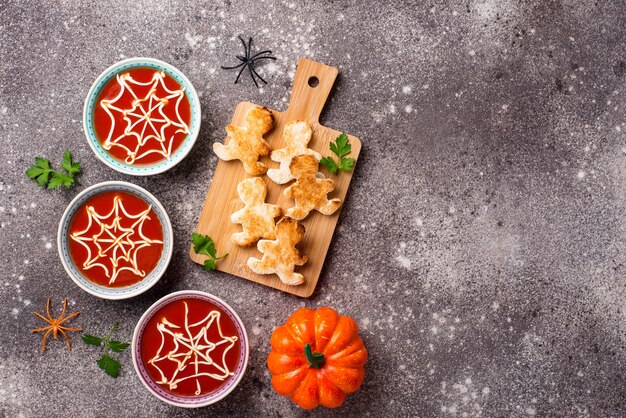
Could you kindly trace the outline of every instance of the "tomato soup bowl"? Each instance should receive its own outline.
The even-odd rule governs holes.
[[[80,193],[72,200],[63,214],[58,228],[57,241],[58,251],[63,265],[70,278],[81,288],[91,294],[104,299],[116,300],[134,297],[146,291],[156,284],[164,273],[171,259],[173,250],[173,232],[171,223],[166,211],[157,199],[150,193],[137,185],[120,181],[108,181],[91,186]]]
[[[227,303],[215,296],[201,291],[185,290],[172,293],[155,302],[142,316],[135,327],[132,344],[132,353],[134,368],[139,378],[148,390],[159,400],[178,407],[189,408],[203,407],[216,403],[232,392],[242,379],[247,367],[249,355],[249,341],[243,323],[235,311]]]
[[[83,111],[83,127],[88,143],[98,158],[107,165],[121,173],[140,176],[159,174],[172,168],[184,159],[194,145],[200,129],[201,113],[199,97],[193,85],[183,73],[173,66],[157,59],[137,57],[123,60],[112,65],[99,75],[88,92]]]

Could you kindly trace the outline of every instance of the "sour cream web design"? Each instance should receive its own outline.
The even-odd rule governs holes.
[[[203,392],[199,378],[204,376],[219,381],[223,381],[234,374],[229,368],[226,361],[227,354],[237,341],[238,336],[224,336],[220,323],[222,313],[213,309],[201,320],[189,325],[189,310],[187,302],[184,302],[185,311],[184,324],[176,325],[163,316],[157,326],[158,331],[161,337],[161,344],[154,357],[147,362],[156,368],[161,378],[155,383],[167,385],[171,391],[176,389],[179,383],[186,380],[195,379],[197,389],[194,395],[199,395]],[[166,376],[162,362],[172,362],[176,364],[176,368],[172,371],[170,376]],[[173,341],[174,348],[168,351],[164,347],[167,341],[169,346]],[[214,351],[222,351],[218,358],[212,357]],[[211,340],[209,335],[218,336],[215,340]]]
[[[113,209],[108,213],[102,214],[97,212],[94,206],[85,206],[88,217],[86,228],[70,233],[70,238],[80,244],[85,248],[87,256],[82,265],[83,269],[87,270],[98,267],[102,269],[109,280],[109,284],[113,284],[121,271],[128,270],[140,277],[144,277],[147,273],[139,268],[137,259],[139,250],[154,245],[163,245],[163,241],[149,238],[143,233],[143,224],[150,218],[151,206],[141,212],[134,214],[129,213],[124,206],[120,197],[116,195],[113,201]],[[99,228],[98,232],[94,234],[88,232],[95,223]],[[128,225],[128,220],[133,221],[130,226],[125,227],[121,224]]]
[[[169,160],[172,154],[172,146],[174,142],[174,136],[179,133],[185,135],[189,134],[189,127],[180,114],[181,101],[186,100],[184,88],[174,89],[168,88],[164,80],[166,74],[162,71],[155,71],[151,80],[144,82],[137,81],[128,72],[116,75],[116,80],[120,89],[119,93],[113,99],[102,99],[99,104],[109,116],[111,125],[106,139],[102,145],[106,150],[110,150],[114,147],[121,147],[126,153],[125,163],[129,164],[140,163],[147,156],[153,154],[159,154],[164,158]],[[116,124],[122,123],[120,117],[126,124],[122,135],[115,136]],[[134,98],[129,102],[121,99],[128,93]],[[128,137],[134,137],[134,145],[129,145]],[[168,107],[173,107],[172,111],[164,112]],[[173,133],[171,127],[177,128]]]

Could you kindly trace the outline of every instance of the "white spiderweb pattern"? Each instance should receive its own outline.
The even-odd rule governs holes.
[[[118,74],[116,80],[120,87],[120,92],[115,98],[101,100],[100,105],[110,117],[111,127],[103,146],[107,151],[114,147],[122,147],[127,155],[124,161],[128,164],[132,164],[151,154],[158,153],[168,160],[171,158],[174,136],[179,133],[189,134],[189,127],[182,119],[179,112],[179,105],[185,97],[184,88],[173,90],[168,89],[164,82],[165,72],[156,70],[151,80],[147,82],[140,82],[136,80],[128,73]],[[116,124],[115,113],[121,114],[126,124],[123,134],[113,138]],[[132,95],[133,99],[131,107],[126,109],[114,105],[127,92]],[[169,105],[172,100],[175,104],[176,121],[171,119],[164,113],[164,108]],[[133,90],[133,86],[149,87],[148,93],[142,97],[138,97],[137,93]],[[136,138],[136,145],[131,148],[120,141],[131,136]],[[179,128],[168,137],[166,130],[172,126]],[[156,140],[156,147],[152,144]]]
[[[87,257],[83,264],[83,269],[88,270],[95,267],[101,267],[109,279],[109,284],[113,284],[121,271],[128,270],[141,277],[145,277],[146,272],[139,269],[137,258],[138,250],[156,244],[163,244],[163,240],[153,240],[144,235],[142,230],[143,224],[150,217],[151,205],[147,209],[137,214],[130,214],[123,205],[122,200],[119,196],[115,196],[112,210],[106,214],[99,214],[93,206],[87,206],[88,224],[86,229],[69,234],[72,239],[82,245],[87,250]],[[100,226],[98,233],[87,236],[88,232],[94,223]],[[130,227],[123,227],[120,222],[126,218],[134,221]],[[95,244],[94,248],[89,244]]]
[[[235,373],[228,368],[225,357],[238,340],[237,336],[224,336],[220,325],[221,313],[215,310],[208,313],[205,318],[189,325],[189,307],[184,301],[185,311],[184,325],[180,326],[172,323],[163,317],[156,327],[161,335],[161,344],[155,356],[147,362],[156,368],[162,378],[155,383],[167,385],[170,390],[176,389],[180,382],[191,379],[195,379],[197,389],[194,395],[200,395],[202,392],[199,378],[203,376],[222,381]],[[166,376],[159,364],[166,361],[174,362],[177,366],[171,376]],[[216,327],[220,339],[216,341],[210,341],[208,335],[211,327]],[[225,344],[221,357],[214,359],[211,355],[216,348]],[[166,353],[164,347],[166,340],[172,340],[175,347]],[[189,369],[192,373],[185,373]],[[180,373],[184,377],[179,377]]]

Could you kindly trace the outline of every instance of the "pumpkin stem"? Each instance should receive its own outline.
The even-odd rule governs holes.
[[[324,362],[324,354],[320,353],[316,353],[312,352],[312,348],[311,348],[310,344],[306,344],[304,347],[305,354],[310,367],[315,368],[320,368],[323,366]]]

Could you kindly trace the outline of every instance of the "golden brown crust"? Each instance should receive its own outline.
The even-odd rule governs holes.
[[[242,127],[231,125],[226,126],[226,130],[229,140],[226,145],[217,142],[213,144],[213,150],[220,159],[227,161],[238,159],[243,163],[244,169],[249,175],[261,175],[267,171],[267,167],[262,163],[258,161],[259,157],[269,155],[271,151],[271,147],[263,137],[267,133],[273,128],[273,115],[267,108],[256,106],[248,111],[245,118],[245,125]]]
[[[248,259],[247,264],[254,273],[261,274],[276,274],[285,284],[296,285],[304,282],[304,276],[294,271],[296,266],[304,265],[308,259],[295,245],[301,241],[305,233],[305,229],[303,225],[294,219],[283,217],[276,225],[276,240],[260,240],[257,245],[258,250],[264,254],[260,260],[252,257]]]
[[[285,143],[285,147],[273,151],[270,158],[274,161],[280,163],[279,169],[269,169],[267,173],[268,177],[274,182],[278,184],[284,184],[297,177],[291,171],[291,163],[294,157],[301,155],[312,155],[319,161],[322,157],[319,153],[307,147],[312,137],[312,130],[308,123],[301,121],[291,121],[286,124],[283,131],[283,138]]]
[[[307,217],[311,210],[316,210],[325,215],[331,215],[340,207],[342,203],[340,199],[328,199],[326,195],[334,190],[334,181],[330,179],[321,179],[316,176],[318,167],[318,162],[313,155],[298,156],[293,159],[290,167],[291,171],[297,179],[291,186],[284,191],[284,195],[294,199],[295,203],[294,207],[287,210],[286,215],[299,221]]]
[[[245,206],[231,215],[231,222],[242,225],[243,231],[232,235],[232,239],[238,246],[249,246],[253,244],[261,238],[270,239],[276,239],[275,231],[276,227],[274,219],[282,214],[282,210],[278,206],[264,203],[267,192],[267,185],[260,177],[255,177],[242,180],[237,187],[239,197]]]

